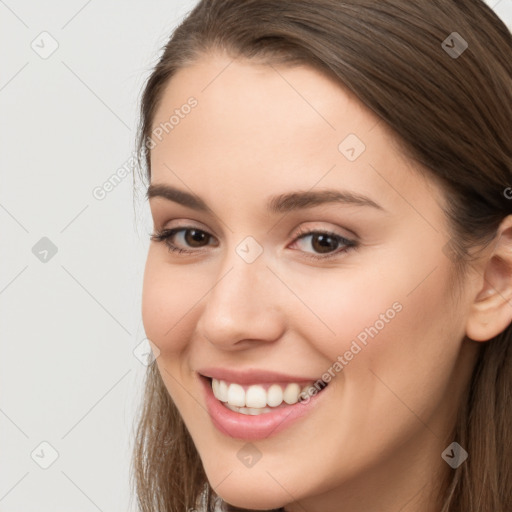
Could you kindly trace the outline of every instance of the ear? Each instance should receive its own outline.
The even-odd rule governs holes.
[[[483,261],[483,270],[480,282],[480,286],[469,313],[466,328],[466,335],[473,341],[488,341],[506,329],[512,320],[512,215],[508,215],[502,222],[499,227],[495,238],[491,244]]]

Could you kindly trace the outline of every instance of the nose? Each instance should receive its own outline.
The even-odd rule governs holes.
[[[222,350],[239,350],[255,344],[276,341],[282,336],[286,325],[281,299],[283,295],[278,285],[283,286],[267,266],[263,254],[255,261],[248,263],[238,256],[233,249],[231,257],[225,259],[221,270],[216,277],[212,288],[205,298],[202,312],[196,325],[198,333]]]

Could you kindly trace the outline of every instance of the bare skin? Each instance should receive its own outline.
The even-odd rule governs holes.
[[[510,261],[509,220],[503,223],[497,240],[471,268],[458,296],[452,287],[453,263],[443,248],[450,238],[441,189],[403,157],[382,122],[337,83],[307,66],[279,67],[238,60],[216,54],[179,71],[168,85],[155,117],[155,128],[193,95],[199,103],[151,149],[152,184],[167,184],[200,197],[211,210],[203,212],[157,196],[149,200],[155,229],[191,226],[207,234],[202,246],[183,230],[171,239],[175,245],[192,253],[169,252],[164,241],[150,243],[144,278],[142,314],[146,335],[160,351],[157,363],[166,386],[183,417],[198,450],[211,486],[228,502],[244,508],[268,509],[283,506],[287,512],[345,512],[436,512],[432,496],[452,470],[440,456],[451,442],[450,431],[482,342],[502,331],[510,322],[510,275],[495,263],[498,257]],[[322,376],[341,356],[346,363],[330,382],[323,404],[278,434],[253,442],[263,457],[249,469],[236,456],[247,441],[226,436],[212,424],[196,371],[205,366],[244,369],[266,369],[290,374]],[[265,206],[269,197],[291,191],[343,190],[366,196],[381,207],[333,202],[283,213],[268,213]],[[328,253],[320,253],[314,235],[297,236],[310,231],[330,232],[357,243],[355,247],[336,246]],[[355,134],[366,148],[353,162],[337,147],[349,134]],[[249,235],[264,251],[250,264],[235,249]],[[384,324],[350,360],[344,355],[367,327]],[[390,320],[392,305],[401,305]]]

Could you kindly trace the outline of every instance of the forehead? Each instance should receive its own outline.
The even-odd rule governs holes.
[[[153,121],[153,133],[159,129],[159,137],[152,136],[156,146],[151,150],[152,181],[180,185],[180,178],[195,191],[214,190],[228,194],[236,189],[239,194],[249,193],[254,198],[287,191],[292,187],[307,190],[313,187],[340,187],[362,190],[379,198],[382,206],[394,204],[400,195],[411,203],[424,204],[426,180],[401,154],[392,133],[380,119],[340,83],[308,66],[285,67],[242,60],[236,60],[218,54],[208,56],[177,72],[165,89]]]
[[[333,136],[338,137],[348,128],[361,136],[378,123],[379,118],[370,111],[349,91],[338,83],[313,68],[305,66],[284,67],[245,60],[235,60],[215,53],[179,70],[166,86],[153,121],[153,128],[165,124],[175,110],[180,110],[192,96],[197,99],[197,105],[188,117],[193,120],[174,125],[168,135],[176,140],[181,132],[184,137],[188,128],[198,128],[196,121],[208,118],[208,125],[202,127],[201,134],[215,134],[215,142],[225,141],[242,142],[245,149],[270,145],[290,145],[314,135],[329,139]]]

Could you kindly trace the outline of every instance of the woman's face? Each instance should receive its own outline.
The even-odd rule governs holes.
[[[202,59],[178,72],[167,86],[154,118],[151,188],[159,186],[149,200],[155,231],[179,229],[166,240],[185,252],[170,251],[165,241],[151,241],[144,276],[142,313],[146,335],[160,350],[157,362],[161,376],[195,443],[211,485],[224,500],[242,507],[269,508],[287,505],[287,510],[337,510],[342,501],[349,510],[369,510],[377,502],[381,510],[407,510],[429,488],[424,476],[451,471],[440,455],[448,445],[460,395],[469,378],[477,343],[463,341],[471,296],[464,288],[456,301],[452,284],[453,268],[445,246],[450,239],[440,189],[403,157],[382,122],[337,83],[307,66],[285,67],[256,64],[217,55]],[[224,403],[250,405],[252,409],[230,410]],[[324,389],[307,385],[319,379],[329,382]],[[215,377],[217,400],[206,377]],[[171,187],[178,192],[163,194],[163,187]],[[305,401],[294,403],[300,389]]]

